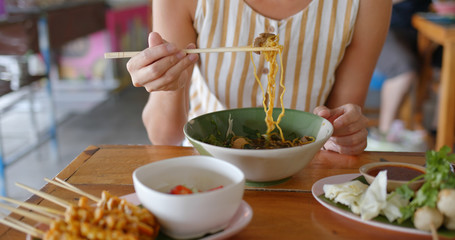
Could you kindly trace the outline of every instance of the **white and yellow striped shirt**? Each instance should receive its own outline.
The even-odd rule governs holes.
[[[286,91],[283,98],[285,107],[307,111],[312,111],[316,106],[323,105],[334,83],[334,73],[342,58],[345,50],[351,40],[360,0],[314,0],[303,10],[285,20],[276,20],[268,18],[256,12],[242,0],[199,0],[196,8],[194,26],[198,34],[197,44],[199,48],[208,48],[230,46],[249,46],[260,33],[269,32],[280,36],[280,44],[284,46],[282,57]],[[226,53],[200,53],[200,60],[193,77],[190,92],[190,118],[209,112],[232,108],[251,107],[262,106],[263,95],[260,88],[255,79],[249,53],[239,52],[230,52]],[[257,67],[257,71],[263,86],[267,85],[268,66],[261,55],[253,54],[253,59]],[[279,85],[280,71],[277,73],[277,96],[284,90]],[[274,106],[281,107],[278,96]]]

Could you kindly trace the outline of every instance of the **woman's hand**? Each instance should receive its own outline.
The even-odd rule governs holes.
[[[198,59],[198,54],[191,54],[187,55],[181,50],[171,43],[167,43],[158,33],[153,32],[149,34],[148,42],[149,47],[130,59],[127,64],[127,69],[131,76],[133,85],[137,87],[144,87],[148,92],[159,91],[174,91],[183,88],[189,80],[188,71],[184,71],[192,66]],[[189,44],[187,48],[195,48],[195,44]]]
[[[346,104],[339,107],[332,109],[322,106],[316,107],[313,112],[313,113],[326,119],[332,123],[334,130],[332,136],[324,145],[325,149],[341,153],[342,154],[356,155],[363,152],[367,145],[367,125],[368,119],[363,115],[359,106],[354,104]]]

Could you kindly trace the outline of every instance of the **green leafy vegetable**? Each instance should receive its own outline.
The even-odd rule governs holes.
[[[400,209],[400,210],[403,215],[399,222],[404,221],[412,217],[416,209],[424,206],[435,207],[437,201],[439,190],[447,188],[455,188],[455,175],[452,171],[452,163],[455,162],[455,154],[451,154],[451,147],[444,146],[438,151],[431,150],[426,152],[426,172],[424,175],[425,182],[417,192],[412,191],[407,185],[403,185],[394,191],[406,199],[410,200],[410,204]]]

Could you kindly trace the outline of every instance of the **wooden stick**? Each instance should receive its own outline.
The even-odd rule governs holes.
[[[57,181],[52,180],[47,178],[45,178],[45,182],[46,181],[60,187],[74,192],[91,199],[96,202],[102,201],[101,200],[101,199],[95,196],[83,191],[80,189],[58,178],[56,178]]]
[[[22,232],[30,235],[37,238],[43,238],[45,234],[41,230],[34,228],[33,230],[11,221],[1,218],[0,219],[0,223],[1,223],[7,226],[15,229]]]
[[[430,227],[432,238],[434,240],[439,240],[438,233],[436,228],[433,223],[430,223]]]
[[[222,47],[220,48],[213,48],[191,49],[184,49],[183,51],[186,53],[201,53],[232,52],[247,52],[274,51],[279,51],[279,49],[275,47]],[[106,59],[123,58],[129,58],[134,56],[140,52],[138,51],[133,51],[131,52],[113,52],[105,53],[105,55],[104,55]]]
[[[99,198],[82,190],[71,184],[59,178],[55,178],[57,181],[70,188],[74,190],[75,192],[87,197],[87,198],[91,199],[96,202],[100,202],[101,200],[101,198]]]
[[[64,212],[54,209],[25,202],[23,202],[13,199],[5,197],[0,196],[0,199],[6,201],[10,202],[37,212],[43,215],[53,218],[59,218],[63,216],[64,216]]]
[[[45,199],[55,203],[65,208],[67,208],[71,206],[71,203],[57,197],[51,195],[34,189],[25,185],[18,183],[16,183],[16,185],[29,191]]]
[[[29,218],[36,221],[47,224],[49,224],[52,222],[52,218],[47,217],[36,213],[25,210],[24,210],[17,208],[1,203],[0,204],[0,208],[3,208],[10,211],[14,213],[16,213]]]
[[[10,223],[15,224],[21,228],[19,229],[14,229],[21,231],[24,229],[25,229],[26,233],[35,237],[42,238],[41,235],[42,237],[45,233],[39,229],[13,218],[5,215],[5,214],[0,213],[0,219],[1,219],[8,222],[7,224]],[[9,225],[8,225],[8,226],[12,227]],[[33,234],[37,233],[36,234],[36,235]]]

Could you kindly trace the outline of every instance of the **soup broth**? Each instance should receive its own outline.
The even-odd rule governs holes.
[[[425,173],[417,169],[405,166],[400,166],[392,165],[386,166],[388,165],[384,166],[380,166],[370,169],[370,170],[366,173],[372,176],[376,176],[380,171],[387,170],[387,178],[391,180],[405,181],[409,181],[420,175],[424,174]]]

